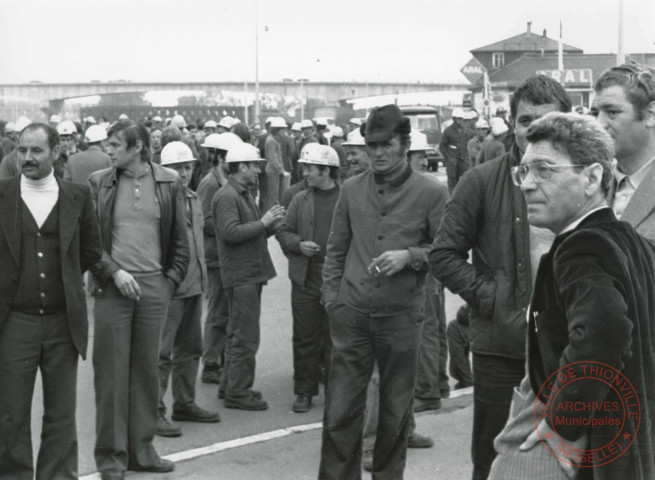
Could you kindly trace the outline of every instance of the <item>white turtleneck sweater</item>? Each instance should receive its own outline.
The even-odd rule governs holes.
[[[42,179],[36,180],[28,178],[21,174],[20,183],[21,198],[27,206],[40,229],[45,222],[48,216],[54,207],[58,199],[59,187],[54,174],[54,170],[52,170],[49,175]]]

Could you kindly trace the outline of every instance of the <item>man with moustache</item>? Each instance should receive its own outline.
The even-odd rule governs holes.
[[[217,192],[212,202],[212,206],[219,257],[221,262],[221,279],[227,295],[229,316],[227,327],[227,338],[225,352],[225,364],[218,397],[223,398],[225,407],[246,410],[267,410],[268,404],[262,397],[260,392],[252,389],[255,375],[256,357],[260,339],[261,294],[263,286],[276,274],[267,246],[267,238],[274,233],[278,222],[284,215],[284,207],[275,205],[262,215],[250,193],[250,189],[256,182],[260,169],[259,164],[262,160],[256,147],[246,143],[241,143],[233,146],[228,150],[225,161],[229,172],[228,183]]]
[[[34,476],[30,427],[30,411],[37,369],[42,376],[44,412],[40,446],[36,468],[36,478],[76,479],[78,475],[78,449],[75,418],[78,356],[85,357],[88,339],[87,310],[82,275],[87,269],[98,269],[102,253],[99,227],[94,214],[92,199],[88,187],[56,179],[52,165],[60,156],[59,136],[55,128],[43,123],[32,123],[21,131],[16,152],[22,174],[0,181],[0,299],[0,480],[31,480]]]

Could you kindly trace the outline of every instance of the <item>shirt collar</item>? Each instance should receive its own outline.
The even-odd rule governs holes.
[[[604,204],[590,211],[570,224],[559,233],[558,236],[570,231],[574,230],[583,220],[595,212],[610,207],[606,203],[602,203]]]
[[[649,171],[649,169],[655,160],[655,157],[654,157],[650,160],[638,170],[631,175],[626,175],[619,170],[618,166],[618,162],[614,164],[613,172],[618,186],[626,176],[628,180],[636,190],[644,179]]]

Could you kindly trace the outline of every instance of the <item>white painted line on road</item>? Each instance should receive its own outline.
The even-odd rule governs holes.
[[[293,434],[305,432],[322,428],[322,422],[319,422],[310,424],[294,426],[232,440],[218,443],[207,446],[185,451],[175,453],[164,457],[166,459],[175,462],[179,462],[231,449],[263,442],[287,436]],[[473,393],[473,387],[456,390],[451,393],[450,398],[456,398]],[[80,480],[99,480],[102,478],[98,472],[80,477]]]
[[[451,391],[449,398],[456,398],[472,394],[473,392],[473,387],[466,387],[468,388],[464,388]]]

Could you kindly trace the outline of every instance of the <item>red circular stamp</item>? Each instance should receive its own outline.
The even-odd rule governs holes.
[[[563,462],[577,467],[592,468],[608,464],[620,457],[632,444],[638,431],[641,418],[640,404],[636,390],[627,378],[619,371],[609,365],[593,361],[580,361],[563,366],[547,378],[540,390],[534,407],[534,419],[540,439],[549,452]],[[566,437],[578,438],[582,434],[595,439],[591,446],[587,443],[588,448],[582,448],[567,441]]]

